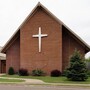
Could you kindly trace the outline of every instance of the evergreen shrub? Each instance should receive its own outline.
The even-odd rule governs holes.
[[[10,75],[14,75],[15,73],[13,67],[9,67],[8,74]]]
[[[75,50],[75,51],[71,57],[70,60],[70,66],[66,69],[66,73],[65,73],[67,78],[70,80],[75,81],[86,81],[84,80],[88,79],[87,70],[85,61],[81,56],[79,52],[80,51]]]

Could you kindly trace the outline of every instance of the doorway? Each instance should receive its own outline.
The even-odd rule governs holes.
[[[1,60],[1,73],[6,73],[6,60]]]

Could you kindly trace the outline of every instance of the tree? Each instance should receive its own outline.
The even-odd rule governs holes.
[[[86,64],[84,60],[81,56],[79,52],[80,51],[75,50],[75,51],[71,57],[70,60],[70,64],[69,68],[66,69],[66,76],[69,80],[76,81],[86,81],[84,80],[88,79],[87,71],[86,66]]]

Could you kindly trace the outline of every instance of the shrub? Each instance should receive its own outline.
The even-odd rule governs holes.
[[[28,75],[28,70],[27,69],[23,69],[23,68],[19,70],[19,75],[22,76],[28,76],[29,74]]]
[[[55,70],[51,71],[51,76],[56,77],[60,76],[61,74],[62,73],[58,70]]]
[[[8,71],[9,76],[10,75],[14,75],[15,73],[13,67],[10,67]]]
[[[75,50],[74,54],[71,56],[70,60],[70,64],[69,68],[66,69],[66,76],[69,80],[76,81],[85,81],[88,77],[87,73],[86,64],[80,54],[79,51]]]
[[[43,76],[45,74],[42,70],[38,69],[34,70],[32,70],[32,75],[35,76]]]

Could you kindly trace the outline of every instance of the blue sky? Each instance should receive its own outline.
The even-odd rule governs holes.
[[[36,5],[39,1],[40,2],[47,8],[58,18],[62,21],[78,35],[88,44],[90,45],[90,0],[0,0],[0,46],[4,46],[5,44],[16,30],[28,15],[31,11]],[[89,53],[88,56],[90,55]]]

